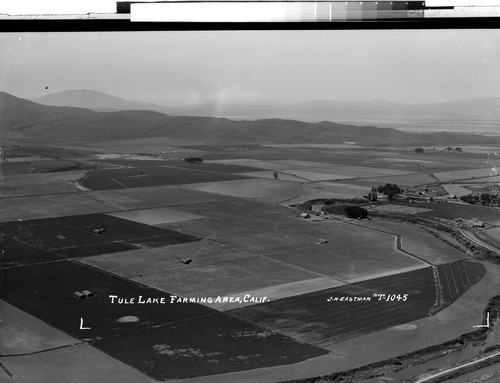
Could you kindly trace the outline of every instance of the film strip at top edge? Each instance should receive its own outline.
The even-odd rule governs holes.
[[[154,21],[159,22],[329,22],[336,21],[397,20],[432,17],[500,17],[500,3],[495,0],[476,3],[473,6],[463,2],[456,6],[451,2],[399,1],[245,1],[204,1],[137,2],[129,1],[117,3],[117,14],[129,13],[132,22]]]

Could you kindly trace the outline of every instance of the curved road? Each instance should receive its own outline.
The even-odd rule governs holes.
[[[458,229],[459,232],[466,238],[477,245],[481,246],[487,249],[496,253],[499,253],[499,249],[496,248],[480,240],[471,233],[466,231],[462,229]]]
[[[466,363],[462,365],[453,368],[447,369],[438,373],[427,376],[416,381],[414,382],[416,383],[420,383],[427,382],[434,379],[444,375],[446,375],[455,371],[463,369],[474,365],[482,362],[491,358],[493,358],[497,356],[500,356],[500,351],[493,354],[474,361]]]

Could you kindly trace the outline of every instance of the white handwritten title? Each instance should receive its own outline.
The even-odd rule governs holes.
[[[200,304],[207,303],[236,303],[240,304],[247,303],[261,303],[270,302],[267,296],[253,296],[249,294],[246,294],[242,296],[227,296],[205,297],[193,297],[189,298],[172,295],[169,297],[144,297],[140,295],[136,297],[120,297],[117,295],[109,295],[109,298],[112,304],[162,304],[185,303],[196,303]]]

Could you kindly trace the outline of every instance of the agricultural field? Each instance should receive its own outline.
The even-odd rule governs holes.
[[[0,217],[1,222],[41,219],[64,216],[80,215],[92,213],[102,213],[116,211],[117,207],[102,201],[91,198],[88,194],[80,192],[39,194],[14,197],[7,197],[2,199],[2,213]]]
[[[443,186],[450,195],[454,195],[458,198],[461,196],[467,195],[471,193],[473,191],[472,190],[465,187],[465,185],[451,184],[444,184]]]
[[[422,269],[368,281],[288,298],[262,305],[252,306],[232,311],[233,315],[255,323],[265,324],[268,328],[277,329],[281,332],[315,345],[327,348],[346,339],[400,324],[407,323],[413,320],[427,316],[435,301],[435,289],[432,269],[428,267]],[[380,301],[374,298],[372,294],[382,292],[389,294],[409,294],[406,301]],[[368,297],[370,301],[334,301],[335,297]]]
[[[424,261],[434,265],[444,264],[468,258],[464,253],[448,245],[435,237],[427,231],[422,226],[394,221],[378,219],[373,220],[357,223],[360,225],[384,232],[399,236],[401,249],[415,256]]]
[[[98,170],[90,173],[81,180],[82,185],[91,190],[105,190],[135,188],[169,185],[174,185],[196,183],[224,181],[243,179],[247,177],[237,175],[211,171],[209,167],[205,170],[184,169],[164,166],[140,166],[142,167]]]
[[[484,277],[485,273],[485,268],[481,263],[468,261],[457,261],[457,262],[438,265],[438,273],[441,286],[442,300],[442,305],[449,305],[467,290],[472,285],[476,283]]]
[[[452,304],[484,276],[483,267],[459,262],[467,257],[417,226],[376,219],[369,221],[303,219],[291,205],[318,198],[363,198],[373,186],[389,182],[414,186],[435,181],[418,164],[410,151],[343,146],[258,147],[202,145],[182,148],[182,141],[157,142],[146,137],[132,153],[130,141],[99,143],[101,152],[85,153],[82,158],[97,169],[4,175],[9,182],[0,184],[0,198],[6,203],[0,218],[0,269],[5,289],[0,292],[0,298],[11,310],[22,310],[29,320],[40,319],[53,328],[53,334],[38,324],[33,330],[42,342],[25,345],[26,349],[41,347],[53,335],[56,344],[77,343],[92,339],[91,345],[80,344],[65,357],[97,360],[101,354],[117,363],[118,376],[131,367],[136,375],[155,380],[197,378],[299,363],[330,354],[337,344],[428,318],[439,294],[432,268],[438,271],[443,307]],[[474,216],[500,221],[490,209],[478,216],[476,206],[444,204],[425,204],[425,208],[389,206],[400,214],[443,215],[474,209]],[[170,302],[171,297],[195,299],[190,303],[137,304],[140,295]],[[409,294],[404,302],[374,300],[374,294]],[[179,160],[181,152],[208,158],[202,164],[188,164]],[[331,297],[359,297],[372,297],[372,301],[329,301]],[[111,302],[110,295],[137,299],[135,304]],[[94,296],[75,300],[73,293],[88,289]],[[23,330],[10,326],[8,343]],[[81,317],[91,329],[82,334],[78,326]],[[399,164],[387,162],[393,152],[402,158]],[[16,359],[8,359],[8,365],[17,372]],[[242,302],[245,296],[258,297],[253,302]],[[161,158],[156,151],[165,151],[165,156],[178,158]],[[201,297],[212,297],[212,301],[195,301]],[[217,297],[226,297],[228,301],[213,301]],[[63,357],[54,351],[53,359]],[[57,331],[68,335],[62,339]]]
[[[458,204],[452,203],[427,203],[426,208],[432,209],[432,212],[423,213],[422,215],[429,215],[452,220],[456,218],[460,218],[467,219],[476,218],[484,222],[494,221],[500,219],[500,210],[494,208],[490,208],[486,206],[474,205],[463,203]]]
[[[63,257],[73,258],[77,257],[135,249],[139,246],[159,246],[167,244],[179,243],[199,240],[199,238],[185,234],[146,225],[102,214],[85,215],[62,217],[46,219],[9,222],[0,224],[0,231],[7,239],[25,243],[35,249],[33,256],[38,257],[38,250],[47,251]],[[26,256],[19,247],[19,243],[12,243],[7,254],[16,258],[15,252],[20,252],[22,257]]]
[[[26,195],[44,195],[57,194],[75,192],[79,190],[74,182],[85,175],[86,171],[82,170],[74,171],[20,174],[4,176],[3,182],[0,182],[0,198],[9,197],[18,197]]]
[[[437,172],[433,174],[440,180],[445,182],[459,180],[467,180],[479,178],[480,179],[485,177],[494,176],[498,175],[496,169],[493,169],[490,167],[486,168],[481,168],[466,170],[455,171],[443,172]]]
[[[255,368],[275,364],[278,360],[286,364],[325,354],[325,350],[296,342],[278,333],[236,319],[200,305],[170,303],[170,295],[99,271],[95,269],[70,262],[60,262],[2,270],[4,281],[10,287],[1,293],[1,298],[11,304],[78,339],[84,337],[97,339],[92,345],[156,379],[182,378]],[[110,294],[136,300],[136,305],[111,303]],[[91,291],[95,295],[85,300],[73,299],[72,293],[84,289]],[[75,324],[83,316],[92,329],[82,333]],[[153,296],[166,304],[139,304],[141,297],[145,299]],[[175,305],[175,309],[166,309],[165,305]],[[238,351],[239,358],[232,352],[234,348]],[[175,326],[164,326],[169,323],[179,323]],[[196,369],[188,368],[195,361]],[[208,326],[206,321],[208,315],[211,319]],[[125,320],[132,317],[138,318],[132,321]],[[70,315],[61,315],[62,310]]]

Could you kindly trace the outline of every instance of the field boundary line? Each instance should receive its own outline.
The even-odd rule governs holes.
[[[434,179],[439,182],[442,182],[442,180],[437,177],[434,173],[425,169],[423,165],[419,164],[417,166],[428,175]]]
[[[435,285],[436,295],[435,302],[433,306],[429,311],[429,315],[432,315],[440,311],[444,304],[443,290],[439,276],[438,268],[437,267],[433,267],[433,274]]]
[[[129,210],[125,207],[120,205],[95,196],[91,195],[86,191],[80,190],[77,195],[83,196],[81,197],[85,198],[101,203],[108,205],[112,207],[120,209],[120,211],[125,211]],[[108,213],[104,213],[102,214],[106,214]]]
[[[117,180],[113,177],[108,177],[112,180],[118,184],[122,186],[126,189],[130,189],[128,187],[119,181]]]
[[[80,190],[77,190],[73,191],[62,192],[46,193],[32,194],[20,195],[4,196],[0,197],[0,200],[7,199],[22,198],[41,197],[45,196],[64,195],[69,195],[73,194],[78,195],[80,192]]]
[[[393,233],[391,232],[380,229],[369,227],[352,222],[348,221],[344,221],[345,223],[357,226],[366,229],[383,233],[396,237],[395,246],[396,250],[397,250],[412,257],[417,259],[422,262],[427,264],[432,267],[436,267],[433,264],[426,260],[418,256],[407,251],[402,248],[402,240],[401,242],[402,235]]]
[[[310,270],[275,259],[266,256],[243,248],[241,248],[232,244],[226,243],[216,239],[208,239],[216,243],[230,247],[234,249],[248,253],[254,256],[263,258],[270,261],[298,269],[305,271],[309,273],[315,274],[324,278],[332,279],[343,283],[344,284],[349,284],[349,283],[340,279],[330,276],[326,274],[319,273],[315,271]]]
[[[5,373],[11,377],[12,379],[13,375],[1,362],[0,364],[0,368],[5,371]]]
[[[68,258],[64,258],[49,261],[26,264],[12,266],[8,266],[0,267],[0,270],[6,270],[11,269],[24,267],[31,266],[45,265],[46,264],[55,263],[64,261],[68,261]],[[52,254],[61,257],[60,255],[56,254],[51,251],[46,251]]]
[[[77,346],[82,344],[89,343],[83,340],[82,340],[75,343],[68,344],[40,350],[30,352],[13,354],[0,354],[0,358],[13,357],[27,356],[48,352],[59,349]],[[54,326],[51,327],[55,328]]]

